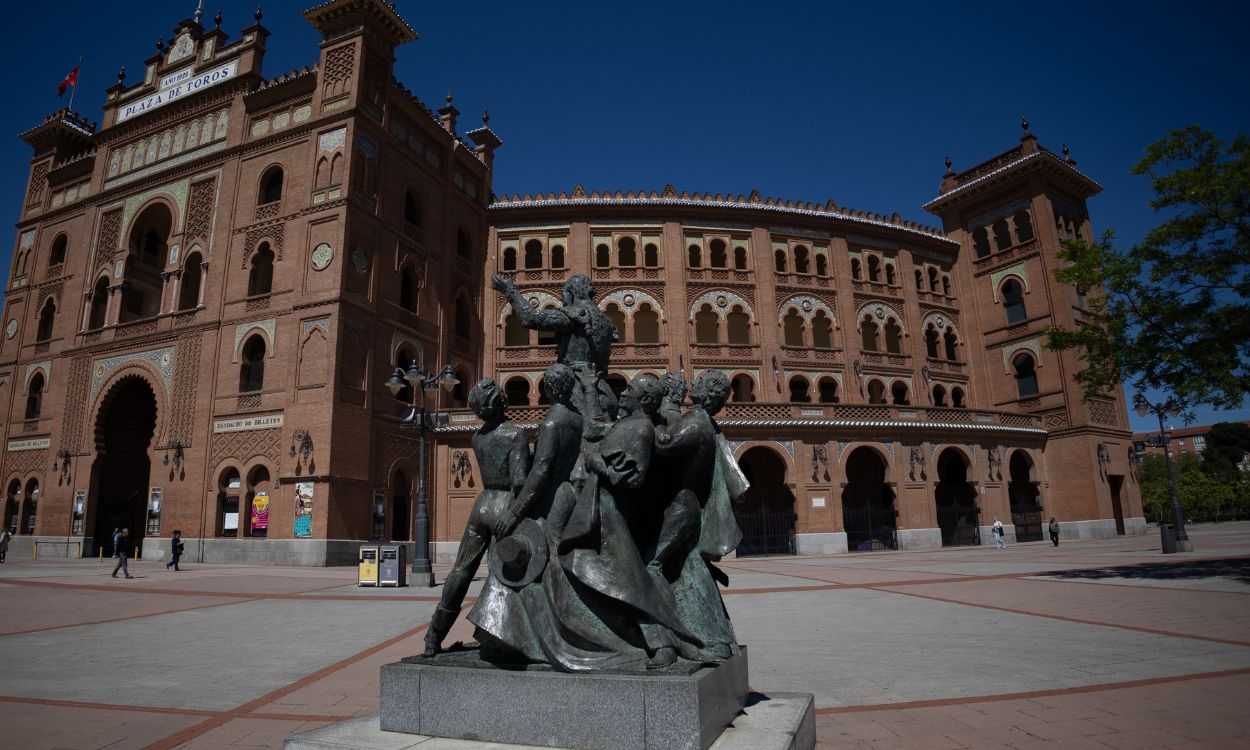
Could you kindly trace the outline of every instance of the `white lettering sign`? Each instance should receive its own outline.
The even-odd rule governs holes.
[[[191,78],[193,74],[193,69],[191,65],[177,72],[166,76],[161,79],[158,88],[161,90],[169,89]]]
[[[18,451],[45,449],[50,446],[50,438],[46,437],[42,438],[22,439],[10,440],[7,445],[7,450],[11,452]]]
[[[821,496],[812,497],[812,508],[822,508],[826,507],[826,498]]]
[[[161,86],[155,94],[124,105],[118,111],[117,122],[121,122],[134,116],[140,115],[178,99],[198,92],[207,88],[232,79],[237,75],[237,60],[208,71],[193,74],[189,68],[162,79]],[[185,80],[177,80],[185,73]]]
[[[278,428],[284,425],[283,413],[259,415],[230,419],[218,420],[214,421],[214,433],[219,433]]]

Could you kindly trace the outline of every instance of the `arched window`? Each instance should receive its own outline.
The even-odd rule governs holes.
[[[1023,296],[1023,289],[1021,283],[1013,278],[1008,278],[1001,288],[1002,295],[1007,324],[1011,325],[1025,321],[1027,317]]]
[[[551,267],[554,269],[563,269],[565,266],[565,248],[561,245],[554,245],[551,249]]]
[[[109,291],[108,293],[109,281],[108,276],[102,276],[96,283],[92,293],[88,326],[89,331],[105,326],[107,313]]]
[[[886,283],[891,286],[896,285],[896,277],[894,265],[891,263],[885,263],[886,279]]]
[[[821,403],[839,403],[838,388],[836,380],[831,377],[822,377],[818,383],[819,399]]]
[[[529,406],[530,386],[529,381],[523,377],[518,376],[509,379],[505,385],[505,392],[508,404],[512,406]]]
[[[957,335],[952,327],[948,327],[944,333],[945,355],[947,360],[952,361],[957,361],[957,353],[956,349],[957,339]]]
[[[860,258],[852,258],[851,263],[852,278],[857,281],[862,279],[862,268]]]
[[[658,249],[656,245],[648,243],[644,249],[644,266],[648,268],[654,268],[658,267]]]
[[[778,273],[785,273],[787,269],[787,263],[786,254],[784,250],[779,249],[775,251],[775,271]]]
[[[1033,357],[1027,354],[1021,354],[1013,360],[1018,398],[1025,398],[1035,396],[1039,393],[1038,384]]]
[[[38,504],[40,497],[40,489],[38,480],[33,478],[27,482],[23,504],[22,517],[23,515],[22,534],[33,535],[36,530],[36,521]]]
[[[462,295],[456,299],[454,314],[454,329],[457,336],[466,339],[470,339],[471,327],[471,318],[468,300]]]
[[[618,266],[623,267],[633,267],[637,265],[636,243],[634,239],[630,237],[621,237],[618,242]]]
[[[642,303],[633,317],[634,329],[634,343],[639,344],[656,344],[660,342],[659,331],[659,317],[657,312],[651,308],[650,303]]]
[[[64,263],[67,254],[68,240],[67,235],[61,234],[53,242],[49,258],[49,266],[56,266]]]
[[[818,254],[815,256],[816,268],[816,274],[821,277],[828,277],[828,262],[826,256],[822,254]]]
[[[402,346],[396,351],[394,364],[395,368],[406,372],[412,365],[416,364],[416,358],[412,350],[406,346]],[[407,405],[411,404],[412,400],[412,389],[405,379],[405,383],[398,392],[394,394],[396,399],[401,403]]]
[[[619,341],[626,342],[626,317],[624,313],[615,303],[610,303],[604,311],[607,318],[612,322],[615,327],[619,337]]]
[[[504,346],[529,346],[529,333],[520,323],[518,317],[513,313],[509,313],[504,320]]]
[[[804,321],[797,311],[791,308],[783,318],[784,338],[785,345],[791,347],[802,347],[804,344]]]
[[[861,326],[862,350],[872,352],[878,351],[878,345],[877,341],[878,335],[878,327],[870,315],[866,315],[863,320]]]
[[[832,321],[828,318],[823,310],[818,310],[812,320],[812,327],[813,347],[817,349],[833,349],[832,336]]]
[[[198,252],[194,252],[187,256],[184,266],[180,283],[178,311],[195,309],[199,304],[199,298],[202,281],[202,258]]]
[[[983,226],[975,229],[972,233],[973,242],[976,258],[980,259],[989,256],[991,252],[987,228]]]
[[[469,230],[462,226],[457,229],[456,244],[457,253],[461,258],[470,259],[472,254],[472,239]]]
[[[257,296],[270,294],[272,290],[274,254],[267,243],[262,243],[252,259],[249,275],[248,296]]]
[[[419,228],[422,224],[423,212],[421,204],[418,197],[411,191],[406,191],[404,203],[404,219],[406,223]]]
[[[801,403],[810,403],[811,399],[809,391],[809,383],[806,378],[796,375],[789,380],[790,402]]]
[[[750,345],[750,335],[749,330],[750,318],[740,305],[735,305],[726,316],[728,344],[733,345]]]
[[[1016,233],[1019,242],[1023,243],[1034,239],[1035,234],[1032,225],[1030,215],[1026,209],[1021,209],[1014,214],[1013,219],[1015,225]]]
[[[595,264],[597,268],[608,268],[610,265],[610,251],[608,245],[604,244],[599,244],[595,250]]]
[[[935,406],[945,406],[946,392],[945,388],[941,384],[933,386],[932,397],[932,401]]]
[[[281,201],[283,190],[284,174],[281,166],[273,166],[262,177],[258,199],[258,206]]]
[[[711,268],[727,268],[728,262],[727,247],[725,241],[718,239],[713,239],[710,244],[710,254],[709,259]]]
[[[948,297],[951,296],[950,287],[951,289],[950,279],[949,275],[942,275],[942,294]]]
[[[28,386],[25,413],[25,420],[32,420],[40,418],[42,409],[42,402],[45,385],[45,381],[42,372],[37,372],[32,378]]]
[[[908,397],[908,389],[906,384],[901,381],[897,381],[892,384],[891,390],[893,399],[893,404],[898,405],[905,405],[909,404]]]
[[[915,283],[917,291],[924,291],[924,279],[922,271],[920,269],[916,269],[914,273],[915,273]]]
[[[933,267],[928,268],[929,287],[929,291],[936,292],[939,286],[938,275],[938,270]]]
[[[688,264],[690,268],[699,268],[701,265],[701,250],[699,246],[692,243],[688,248]]]
[[[879,380],[874,379],[868,383],[868,395],[870,404],[882,404],[886,403],[884,394],[885,390],[884,384]]]
[[[954,387],[951,391],[951,406],[957,408],[964,408],[965,405],[964,400],[965,397],[962,389],[958,387]]]
[[[400,306],[411,312],[417,312],[418,306],[418,299],[419,281],[415,269],[411,266],[406,266],[401,270],[400,291]]]
[[[169,254],[168,239],[173,231],[173,216],[167,204],[159,202],[151,205],[143,211],[135,221],[129,237],[128,249],[124,264],[126,285],[123,289],[118,318],[122,323],[158,316],[161,312],[164,280],[162,276],[165,272]]]
[[[800,245],[795,247],[794,252],[794,265],[796,273],[805,274],[809,273],[810,267],[810,262],[808,249],[804,246]]]
[[[53,328],[56,311],[56,306],[54,300],[50,297],[45,304],[40,313],[39,318],[36,335],[36,341],[41,342],[46,341],[52,338]]]
[[[705,303],[695,315],[696,343],[705,344],[719,344],[719,318],[710,305]]]
[[[897,354],[901,352],[901,328],[893,318],[889,318],[885,326],[885,342],[887,352]]]
[[[745,247],[737,246],[734,251],[735,263],[735,269],[741,271],[747,270],[747,252]]]
[[[543,266],[542,259],[542,243],[536,239],[532,239],[525,244],[524,253],[524,264],[526,269],[539,269]]]
[[[929,358],[938,358],[939,354],[939,347],[940,335],[933,324],[926,327],[925,334],[926,353]]]
[[[993,222],[992,228],[993,228],[996,249],[1000,251],[1009,248],[1012,244],[1008,224],[1005,218],[999,218]]]
[[[753,379],[748,374],[739,374],[734,376],[731,382],[731,401],[739,403],[750,403],[755,401]]]
[[[874,255],[869,255],[867,260],[868,274],[868,280],[871,282],[878,282],[880,279],[880,259]]]
[[[244,345],[242,352],[239,382],[239,393],[255,392],[262,390],[264,382],[264,376],[266,348],[264,340],[260,335],[253,335]]]
[[[515,271],[517,268],[517,252],[515,248],[508,247],[503,250],[503,271]]]

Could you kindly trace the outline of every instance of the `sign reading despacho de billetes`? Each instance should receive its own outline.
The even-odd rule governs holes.
[[[274,413],[229,419],[215,420],[213,429],[214,433],[219,433],[277,428],[284,425],[283,413]]]
[[[7,444],[7,450],[10,452],[43,449],[50,447],[50,438],[44,437],[42,438],[34,438],[9,440]]]
[[[161,81],[161,87],[156,93],[122,106],[117,113],[117,122],[123,121],[169,103],[184,96],[190,95],[236,77],[238,61],[235,60],[216,68],[198,73],[192,73],[190,68],[165,77]]]

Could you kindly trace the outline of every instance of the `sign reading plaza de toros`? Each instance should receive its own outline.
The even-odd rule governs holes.
[[[169,103],[181,97],[196,93],[201,90],[231,79],[236,76],[238,60],[227,63],[217,68],[199,73],[194,73],[189,67],[181,71],[163,77],[160,82],[160,87],[156,93],[121,107],[118,111],[117,122],[123,121]]]

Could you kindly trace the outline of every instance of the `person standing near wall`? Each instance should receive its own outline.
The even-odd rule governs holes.
[[[126,579],[130,579],[134,577],[128,572],[128,551],[127,546],[129,542],[129,530],[125,528],[114,534],[114,542],[115,556],[119,559],[111,575],[116,579],[119,569],[124,573]]]
[[[1052,516],[1049,521],[1048,527],[1049,533],[1053,546],[1059,546],[1059,539],[1060,527],[1056,519]]]
[[[995,518],[992,528],[992,532],[995,540],[996,549],[1005,549],[1004,534],[1004,526],[998,518]]]

